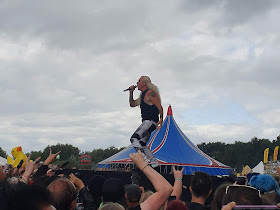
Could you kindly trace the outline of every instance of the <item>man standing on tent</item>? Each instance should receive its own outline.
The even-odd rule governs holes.
[[[149,139],[151,134],[156,128],[160,129],[162,125],[163,121],[163,110],[159,93],[157,86],[153,84],[148,76],[142,76],[138,81],[136,86],[130,86],[129,88],[130,92],[129,99],[130,106],[133,107],[140,105],[141,111],[142,123],[137,129],[132,136],[130,140],[132,144],[136,151],[140,150],[149,161],[150,161],[153,168],[159,166],[157,159],[154,156],[152,152],[146,145]],[[139,98],[135,100],[133,98],[133,93],[136,87],[141,91]]]

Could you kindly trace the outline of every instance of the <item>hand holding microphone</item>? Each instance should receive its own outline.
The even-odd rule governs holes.
[[[133,85],[128,88],[123,91],[132,91],[130,90],[134,91],[137,86],[138,85]]]

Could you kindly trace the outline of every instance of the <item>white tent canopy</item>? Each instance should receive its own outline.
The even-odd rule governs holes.
[[[251,170],[256,173],[264,174],[264,166],[263,161],[261,161]]]

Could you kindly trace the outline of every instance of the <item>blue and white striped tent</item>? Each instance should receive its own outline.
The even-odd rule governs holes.
[[[194,145],[181,130],[176,123],[173,117],[172,112],[171,106],[169,106],[167,114],[162,127],[160,130],[155,130],[152,134],[148,142],[148,146],[153,152],[159,163],[161,167],[161,172],[169,172],[172,165],[182,166],[184,168],[183,173],[186,174],[192,174],[197,171],[201,171],[205,172],[210,175],[229,175],[231,168],[215,160],[207,155]],[[103,168],[112,169],[123,168],[129,166],[134,168],[133,162],[130,160],[129,155],[131,153],[135,153],[135,149],[130,144],[128,147],[116,154],[98,163],[98,169]]]

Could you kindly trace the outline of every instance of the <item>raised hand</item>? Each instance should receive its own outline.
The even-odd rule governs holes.
[[[146,163],[142,154],[140,150],[139,149],[137,153],[133,153],[129,154],[130,159],[132,160],[139,169],[142,169],[146,164]]]
[[[181,179],[183,178],[183,171],[184,170],[183,166],[181,170],[176,170],[175,166],[172,166],[174,175],[174,179],[176,180],[176,178]]]
[[[31,160],[30,162],[31,152],[27,158],[25,165],[25,169],[24,176],[28,177],[29,178],[32,174],[35,168],[35,164],[39,161],[41,157],[39,157],[34,161],[32,162]]]
[[[81,190],[84,186],[85,188],[85,186],[82,180],[77,177],[72,173],[69,175],[69,180],[79,189],[77,190]]]
[[[53,155],[50,147],[50,152],[48,158],[45,160],[43,164],[46,165],[48,165],[53,162],[56,158],[58,154],[60,154],[61,151],[58,152],[54,154]]]

